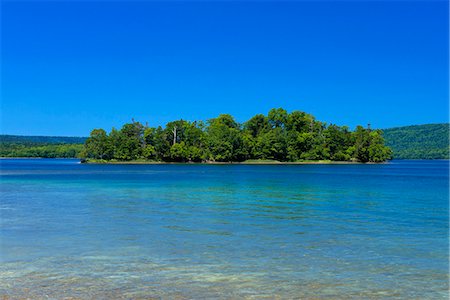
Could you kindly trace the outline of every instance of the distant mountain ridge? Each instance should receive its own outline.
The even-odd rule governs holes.
[[[449,159],[449,123],[441,123],[437,124],[432,124],[414,125],[383,129],[385,144],[390,147],[393,151],[395,159]],[[87,137],[46,136],[30,136],[8,135],[0,135],[0,145],[14,144],[24,146],[60,145],[65,144],[84,144]],[[5,156],[11,150],[10,147],[3,149],[0,148],[0,155]]]
[[[383,129],[385,144],[393,150],[394,158],[401,159],[449,159],[449,123],[440,123],[438,124],[433,124],[415,125]]]
[[[0,135],[0,143],[9,143],[32,144],[82,144],[86,141],[86,137],[78,137],[56,136],[32,136],[10,135]]]

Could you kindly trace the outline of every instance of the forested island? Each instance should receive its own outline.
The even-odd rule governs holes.
[[[84,162],[144,161],[177,162],[241,162],[251,160],[289,162],[312,161],[383,162],[393,157],[390,148],[385,146],[382,131],[358,126],[353,132],[346,126],[339,126],[318,121],[310,114],[300,111],[288,113],[284,108],[271,109],[267,115],[257,114],[243,124],[238,124],[230,114],[222,114],[206,122],[178,120],[167,123],[165,127],[150,127],[135,121],[123,125],[120,130],[113,128],[109,134],[103,129],[93,129],[80,154]]]
[[[394,159],[449,159],[449,123],[442,123],[440,124],[433,124],[415,125],[384,129],[381,130],[385,141],[385,145],[392,149],[392,155]],[[37,136],[0,135],[0,157],[29,157],[52,158],[79,158],[85,146],[83,145],[88,137],[71,137]],[[245,122],[241,128],[245,129]],[[263,159],[256,159],[260,161]]]

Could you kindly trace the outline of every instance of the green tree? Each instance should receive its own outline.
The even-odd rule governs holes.
[[[288,114],[286,110],[282,108],[274,108],[270,110],[268,114],[268,120],[270,124],[274,127],[280,127],[284,128],[288,119]]]
[[[257,148],[257,152],[260,159],[270,159],[274,160],[285,161],[287,156],[287,150],[286,135],[280,126],[272,129],[265,133],[258,136],[256,149]]]
[[[170,150],[170,154],[171,160],[178,162],[183,162],[188,160],[188,148],[183,141],[182,142],[176,143],[171,146]]]
[[[112,158],[112,149],[106,131],[102,129],[95,129],[91,131],[90,136],[85,143],[85,148],[82,155],[86,158],[103,159],[107,160]]]
[[[142,155],[142,151],[145,144],[143,135],[144,131],[144,126],[138,122],[134,122],[123,125],[120,131],[112,130],[110,135],[111,139],[111,142],[114,146],[114,158],[121,160],[134,160],[140,158]]]
[[[248,131],[253,137],[257,137],[260,134],[267,131],[270,127],[269,121],[267,117],[261,114],[257,114],[246,122],[244,125],[244,129]]]
[[[370,131],[370,143],[368,149],[369,161],[374,162],[382,162],[392,158],[392,150],[384,145],[384,141],[381,130]]]
[[[329,155],[332,160],[347,161],[351,159],[351,156],[346,153],[346,151],[351,144],[351,134],[347,126],[341,127],[332,124],[323,131],[326,145],[325,147],[329,149]]]
[[[287,139],[287,159],[291,161],[295,161],[301,159],[308,159],[304,157],[311,149],[313,145],[314,139],[314,134],[310,132],[305,132],[289,131]]]
[[[357,126],[357,127],[354,133],[353,131],[353,136],[355,148],[354,157],[357,160],[361,162],[368,162],[369,160],[369,155],[368,148],[370,144],[369,133],[369,131],[365,129],[361,126]]]
[[[207,138],[210,155],[210,159],[217,161],[241,161],[245,159],[247,154],[244,144],[239,126],[232,116],[227,114],[223,114],[218,117],[209,121],[209,125],[207,128]]]
[[[293,111],[293,112],[289,114],[287,118],[286,127],[288,131],[305,132],[306,132],[310,131],[311,127],[311,125],[314,121],[314,117],[311,115],[304,112],[298,111]]]

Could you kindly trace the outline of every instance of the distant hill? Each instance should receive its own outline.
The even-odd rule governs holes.
[[[401,159],[449,159],[449,123],[442,123],[440,124],[433,124],[417,125],[400,127],[384,129],[385,144],[393,150],[394,158]]]
[[[6,135],[0,135],[0,157],[31,157],[54,158],[72,158],[77,157],[83,148],[83,145],[86,139],[85,137],[66,137],[44,136],[28,136]]]
[[[0,135],[0,143],[5,143],[28,144],[84,144],[86,137],[74,137],[52,136],[30,136],[8,135]]]

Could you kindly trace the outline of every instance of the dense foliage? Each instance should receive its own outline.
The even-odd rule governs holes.
[[[12,143],[6,143],[2,142],[0,145],[0,157],[31,157],[54,158],[73,158],[78,157],[83,148],[83,144],[56,144]]]
[[[258,114],[243,124],[237,123],[231,115],[223,114],[206,122],[192,122],[181,120],[170,122],[164,127],[148,127],[134,121],[125,125],[119,130],[113,128],[109,134],[104,129],[93,129],[80,156],[86,159],[127,161],[141,159],[160,161],[189,162],[216,161],[220,162],[243,161],[250,159],[288,161],[315,160],[352,161],[369,162],[382,162],[391,158],[391,150],[385,146],[381,131],[366,129],[359,125],[353,133],[346,126],[328,125],[315,119],[312,115],[299,111],[289,113],[281,108],[270,110],[267,116]]]
[[[403,159],[449,159],[449,124],[427,124],[385,129],[383,131],[386,146],[392,149],[394,158]],[[78,157],[83,148],[83,144],[87,139],[83,137],[60,137],[0,135],[0,157],[30,157],[67,158]],[[164,133],[162,129],[155,128],[147,130],[147,141],[150,141],[138,156],[120,158],[109,155],[102,159],[130,160],[139,157],[146,159],[174,161],[202,161],[206,159],[204,147],[206,147],[206,125],[198,121],[195,126],[191,126],[191,130],[197,130],[196,135],[188,132],[181,135],[178,129],[177,140],[181,142],[172,149],[173,158],[156,154],[157,136]],[[251,147],[241,159],[274,159],[274,154],[278,154],[285,146],[281,143],[273,143],[274,150],[269,150],[270,140],[275,138],[274,132],[268,135],[268,118],[263,115],[257,115],[239,127],[239,135],[246,137],[246,145]],[[221,138],[217,138],[210,143],[214,146],[214,153],[218,153],[218,162],[230,156],[230,146],[226,143],[219,144]],[[303,154],[286,157],[288,161],[314,159],[314,155],[309,155]],[[186,152],[186,144],[192,145],[196,143],[191,138],[197,135],[203,139],[201,147],[190,147]],[[297,138],[297,142],[290,141],[287,146],[292,154],[294,148],[305,150]],[[167,144],[161,143],[161,136],[158,150],[167,154]],[[339,154],[334,156],[333,160],[348,160],[348,156]],[[194,124],[183,121],[177,121],[168,124],[169,128],[175,124]],[[169,143],[173,141],[173,132],[166,129],[165,134],[172,139]],[[338,143],[348,141],[348,131]],[[327,127],[328,134],[336,128],[333,124]],[[289,130],[301,131],[301,125],[294,128],[290,125]],[[291,122],[299,114],[294,112],[290,114]],[[306,137],[307,135],[289,133],[290,136],[296,135]],[[221,153],[221,147],[228,147],[229,149]],[[118,131],[113,129],[113,136],[118,136]],[[330,145],[331,152],[335,151],[335,145]],[[181,143],[182,139],[186,139],[189,136],[189,141]],[[107,136],[105,131],[105,137],[108,138],[112,135]],[[217,133],[211,137],[217,137]],[[82,154],[86,156],[86,150]],[[275,110],[271,116],[274,117]],[[252,138],[248,139],[250,133]],[[210,132],[218,131],[214,129]]]
[[[403,159],[449,159],[449,124],[443,123],[445,124],[432,124],[408,126],[388,129],[383,130],[387,147],[388,146],[393,150],[394,158]]]

